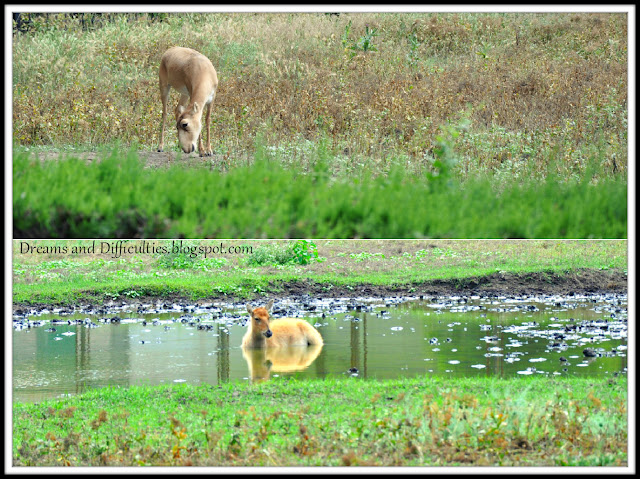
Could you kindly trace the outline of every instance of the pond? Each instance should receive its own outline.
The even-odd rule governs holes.
[[[404,376],[436,375],[458,377],[482,375],[504,377],[535,374],[550,376],[576,375],[602,377],[627,373],[627,296],[605,295],[507,297],[357,298],[314,300],[307,298],[276,300],[273,317],[304,317],[319,330],[326,342],[321,348],[300,348],[281,352],[243,351],[241,345],[248,318],[245,303],[171,304],[140,304],[133,306],[93,307],[28,311],[13,317],[13,398],[22,401],[35,401],[79,393],[87,389],[108,386],[152,385],[183,382],[215,384],[232,381],[265,381],[276,377],[319,378],[342,375],[366,378],[388,379]]]

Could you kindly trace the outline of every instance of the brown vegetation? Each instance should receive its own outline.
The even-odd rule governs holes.
[[[429,165],[440,126],[468,117],[471,127],[459,145],[465,174],[488,170],[520,171],[522,161],[544,166],[557,161],[559,173],[567,175],[581,171],[594,158],[612,173],[626,172],[627,50],[626,15],[601,13],[423,14],[299,14],[169,14],[164,21],[151,24],[147,17],[128,21],[117,16],[96,30],[83,31],[70,18],[59,31],[14,34],[13,122],[15,143],[26,145],[94,145],[117,142],[154,146],[161,112],[157,89],[157,70],[161,53],[174,44],[191,47],[209,56],[219,73],[220,88],[213,114],[214,151],[232,163],[252,158],[257,137],[273,148],[273,155],[282,162],[308,162],[303,145],[325,137],[344,170],[356,168],[365,160],[383,169],[390,159],[398,159],[417,171]],[[372,49],[361,46],[369,30]]]

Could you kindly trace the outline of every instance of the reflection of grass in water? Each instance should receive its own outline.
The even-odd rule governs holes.
[[[13,408],[13,461],[17,466],[82,465],[323,466],[333,465],[444,466],[452,465],[483,466],[623,466],[627,464],[627,381],[623,378],[603,380],[569,378],[557,379],[522,377],[514,379],[463,378],[419,378],[384,381],[366,381],[347,378],[303,381],[279,379],[253,385],[234,383],[195,386],[191,385],[95,389],[79,396],[33,404],[16,403]]]

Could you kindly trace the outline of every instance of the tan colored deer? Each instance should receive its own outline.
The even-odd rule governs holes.
[[[212,155],[212,151],[210,135],[210,123],[211,109],[218,85],[217,73],[211,62],[207,57],[192,49],[180,47],[171,47],[162,55],[159,71],[159,82],[163,111],[158,152],[164,151],[164,133],[170,87],[175,89],[182,95],[175,110],[176,126],[180,145],[183,151],[188,154],[194,152],[198,140],[198,151],[200,157]],[[205,149],[201,132],[202,128],[202,115],[206,108],[207,145]]]
[[[253,308],[247,304],[247,309],[251,317],[247,332],[243,338],[242,347],[250,349],[296,346],[305,346],[323,345],[323,339],[319,332],[307,322],[301,319],[295,318],[284,318],[275,320],[271,322],[270,314],[273,304],[271,299],[265,307],[261,307]]]

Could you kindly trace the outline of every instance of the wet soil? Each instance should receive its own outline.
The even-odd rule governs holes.
[[[278,298],[302,299],[312,297],[317,299],[366,297],[371,298],[406,297],[420,297],[427,298],[441,296],[475,295],[489,297],[515,297],[545,295],[571,296],[585,294],[626,293],[628,288],[627,283],[627,273],[620,271],[581,270],[560,275],[546,272],[521,274],[499,273],[482,277],[432,281],[414,284],[386,285],[369,284],[349,285],[339,285],[327,283],[320,283],[310,280],[282,282],[273,282],[267,296]],[[240,300],[246,301],[248,298],[235,298],[228,295],[221,294],[196,301],[186,296],[172,295],[157,297],[139,297],[132,299],[126,298],[108,302],[113,305],[126,305],[133,306],[161,300],[167,303],[187,303],[194,304],[207,303],[213,300],[222,300],[229,302]],[[51,308],[52,304],[25,304],[13,303],[14,314],[26,308],[32,311],[45,308]],[[104,298],[97,297],[93,300],[88,298],[86,304],[105,303]],[[256,294],[253,299],[264,298],[264,294]]]
[[[627,275],[621,272],[608,272],[585,270],[574,273],[568,273],[561,276],[553,273],[529,273],[525,274],[499,273],[483,277],[459,279],[438,280],[417,284],[389,285],[378,285],[366,284],[354,286],[333,286],[328,292],[326,285],[307,281],[291,282],[282,285],[286,296],[312,295],[316,297],[337,297],[360,296],[375,297],[398,296],[441,296],[458,295],[503,296],[526,296],[539,294],[556,295],[569,295],[589,293],[621,293],[627,291]]]

